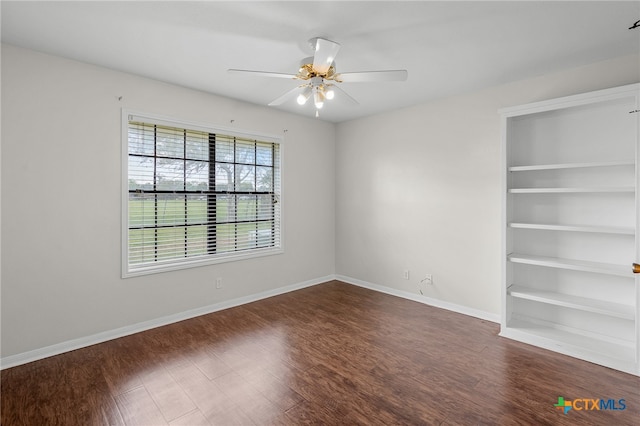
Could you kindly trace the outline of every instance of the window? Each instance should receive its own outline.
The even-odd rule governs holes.
[[[280,198],[280,140],[272,137],[257,137],[161,120],[124,113],[126,155],[127,184],[125,189],[123,239],[123,276],[129,276],[277,253],[281,253]]]

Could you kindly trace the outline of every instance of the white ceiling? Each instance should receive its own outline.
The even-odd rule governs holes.
[[[409,76],[406,82],[366,83],[343,83],[341,87],[361,103],[357,107],[337,99],[326,102],[320,116],[324,120],[338,122],[412,105],[435,99],[624,55],[640,52],[640,29],[628,30],[640,17],[640,1],[498,2],[423,1],[283,2],[206,1],[202,2],[23,2],[1,1],[2,42],[90,63],[261,105],[265,105],[297,85],[294,80],[250,76],[227,73],[229,68],[295,73],[301,59],[314,54],[307,42],[311,37],[322,36],[343,45],[335,60],[338,72],[396,69],[408,69]],[[293,100],[276,108],[312,117],[315,111],[311,102],[301,108]]]

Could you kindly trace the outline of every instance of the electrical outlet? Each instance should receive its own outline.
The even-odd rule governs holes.
[[[420,280],[420,283],[423,283],[427,285],[433,285],[433,279],[431,274],[426,274],[424,279]]]
[[[219,276],[216,280],[216,289],[221,289],[222,287],[222,278],[220,277]]]
[[[403,277],[405,280],[409,280],[410,278],[410,271],[408,270],[404,270],[403,273]]]

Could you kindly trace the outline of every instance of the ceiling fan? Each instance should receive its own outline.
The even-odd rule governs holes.
[[[316,37],[308,40],[314,51],[314,56],[303,59],[297,73],[293,74],[235,69],[228,69],[229,72],[280,78],[301,80],[305,82],[282,95],[268,104],[270,106],[280,105],[296,96],[298,105],[304,105],[312,96],[316,111],[315,116],[319,117],[319,110],[323,107],[325,100],[332,100],[337,92],[351,103],[358,104],[358,102],[344,91],[338,87],[337,83],[403,81],[407,79],[408,74],[407,70],[388,70],[355,72],[337,73],[335,67],[335,58],[341,46],[337,43],[320,37]]]

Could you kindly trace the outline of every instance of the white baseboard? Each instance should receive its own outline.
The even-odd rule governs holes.
[[[498,315],[443,301],[375,284],[342,275],[330,275],[323,277],[250,295],[174,314],[71,340],[18,354],[5,357],[0,359],[0,370],[24,364],[85,347],[155,328],[245,304],[334,280],[338,280],[349,284],[358,286],[455,312],[493,322],[499,323],[501,319]]]
[[[222,310],[312,286],[336,279],[334,275],[327,276],[254,294],[170,315],[83,337],[14,355],[8,356],[0,359],[0,370],[24,364],[67,352],[140,332]]]
[[[380,285],[341,275],[336,275],[334,279],[350,284],[366,288],[406,299],[458,313],[489,321],[500,324],[500,315],[444,301],[424,296],[403,291]]]

